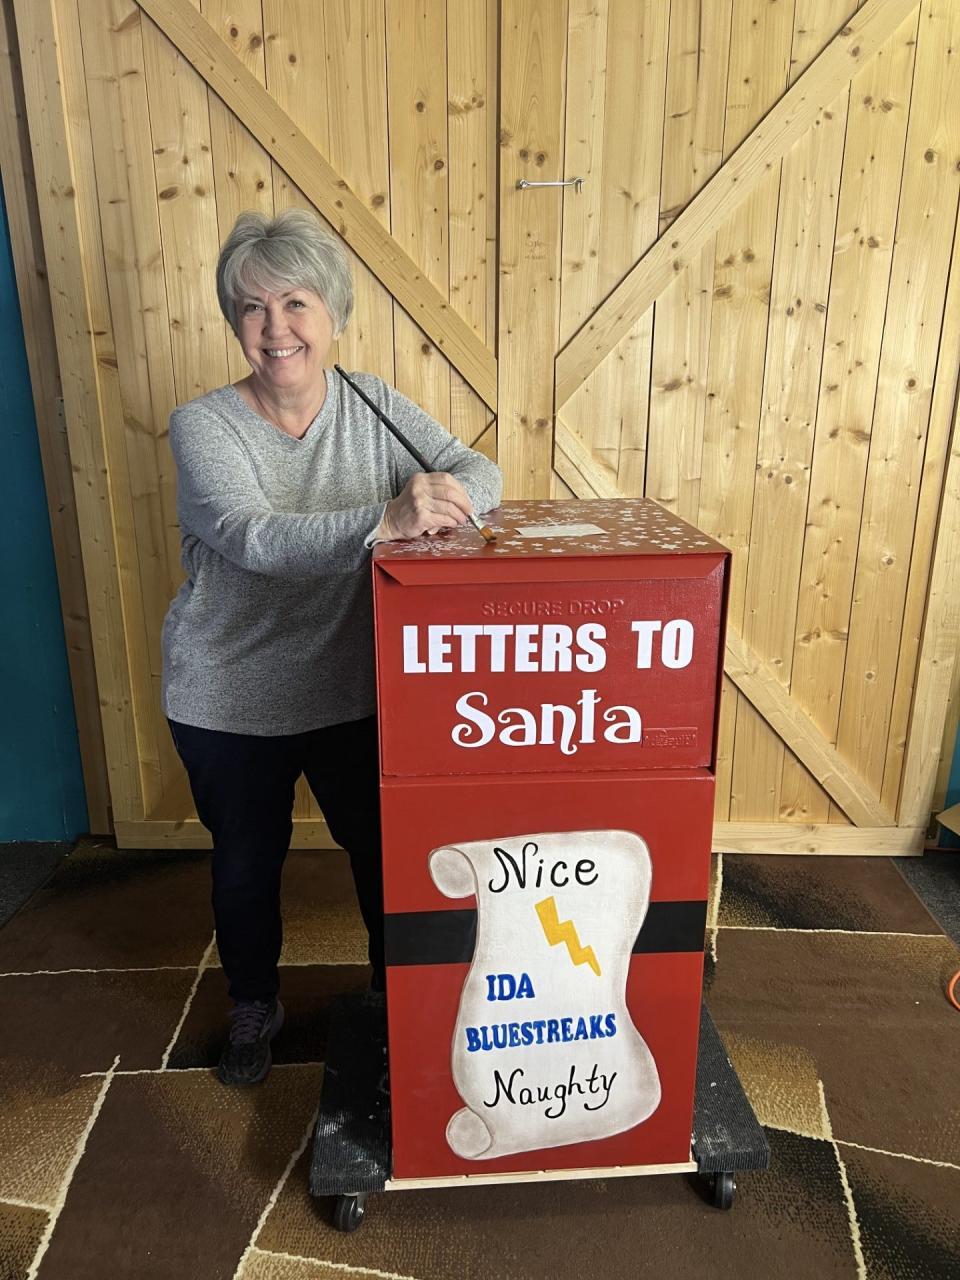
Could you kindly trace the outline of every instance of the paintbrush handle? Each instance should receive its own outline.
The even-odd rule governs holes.
[[[434,473],[435,469],[423,456],[409,440],[408,441],[391,420],[364,392],[344,371],[339,364],[334,364],[334,369],[364,402],[397,440],[410,454],[422,469],[428,473]]]
[[[388,430],[409,453],[426,473],[436,473],[436,469],[430,465],[410,441],[408,441],[390,419],[362,390],[344,371],[340,365],[335,363],[334,368],[339,375],[363,401]],[[470,513],[467,518],[480,533],[486,543],[491,543],[496,540],[493,532],[479,520],[475,514]]]

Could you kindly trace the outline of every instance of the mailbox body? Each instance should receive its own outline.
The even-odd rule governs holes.
[[[394,1176],[410,1178],[677,1163],[689,1158],[712,823],[716,726],[729,555],[723,548],[648,501],[511,503],[487,517],[499,536],[494,548],[484,545],[474,530],[378,548],[374,560]],[[446,1125],[464,1102],[457,1084],[461,1007],[482,921],[477,896],[446,897],[431,870],[434,850],[490,845],[501,859],[523,846],[542,862],[552,842],[581,832],[587,854],[595,832],[631,833],[623,839],[641,837],[652,874],[643,918],[626,969],[625,1008],[656,1062],[662,1096],[650,1116],[616,1133],[477,1159],[452,1150]],[[591,941],[578,935],[572,864],[560,863],[531,897],[559,905],[564,940],[533,922],[517,953],[533,943],[578,978],[586,971],[576,949]],[[495,1092],[501,1112],[514,1106],[513,1078],[503,1071]],[[490,1019],[522,1016],[521,1001],[490,1005]],[[483,1116],[490,1101],[477,1094],[473,1106]],[[510,956],[502,956],[497,970],[511,971]],[[619,907],[614,898],[604,906],[613,918]]]

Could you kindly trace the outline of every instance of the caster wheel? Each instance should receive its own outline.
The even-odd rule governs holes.
[[[724,1171],[714,1175],[713,1186],[713,1203],[716,1208],[723,1210],[728,1210],[732,1208],[736,1187],[734,1172]]]
[[[342,1195],[337,1197],[334,1212],[334,1225],[337,1230],[343,1232],[353,1232],[361,1225],[364,1215],[366,1198],[366,1193],[359,1193],[355,1195]]]

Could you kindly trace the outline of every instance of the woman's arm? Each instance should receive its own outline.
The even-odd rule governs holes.
[[[177,503],[181,529],[194,535],[225,558],[249,571],[270,576],[297,578],[324,577],[357,571],[369,561],[368,535],[381,521],[386,503],[333,512],[301,514],[273,511],[261,489],[249,457],[232,432],[215,414],[188,407],[174,411],[170,423],[170,441],[177,467]]]

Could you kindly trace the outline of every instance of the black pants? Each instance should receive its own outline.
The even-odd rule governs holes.
[[[383,912],[379,804],[379,778],[376,718],[372,717],[295,735],[264,737],[216,731],[170,722],[175,746],[187,770],[198,816],[213,838],[213,906],[219,954],[233,1000],[271,1000],[279,989],[278,964],[282,942],[280,899],[281,872],[291,838],[295,784],[302,772],[322,809],[333,837],[349,854],[361,912],[370,936],[369,953],[375,976],[383,974]]]

